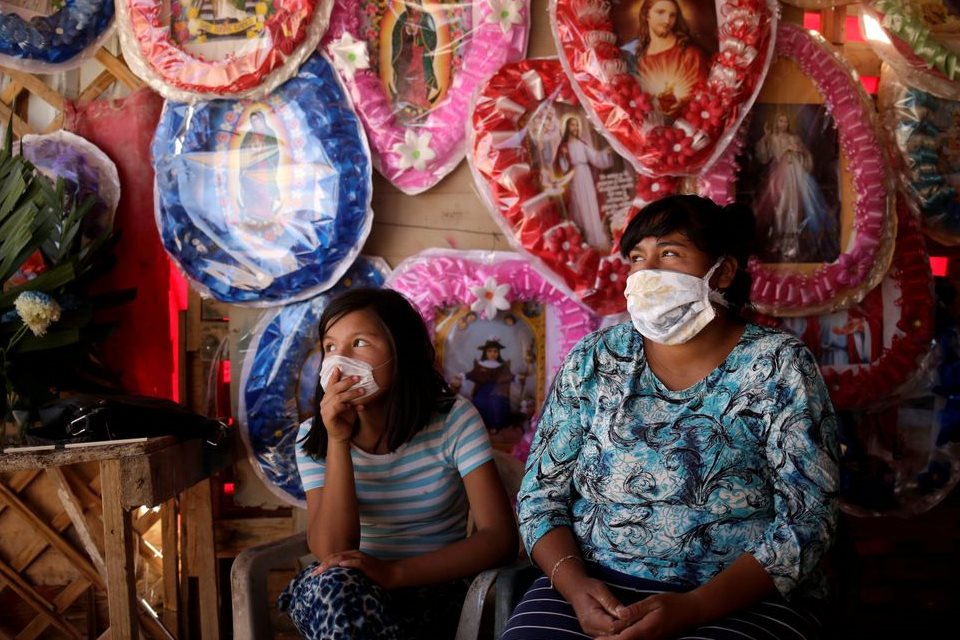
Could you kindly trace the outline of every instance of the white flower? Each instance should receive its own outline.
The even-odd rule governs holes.
[[[518,24],[523,20],[520,14],[523,4],[520,0],[487,0],[491,10],[485,21],[492,23],[499,22],[501,30],[505,34],[509,32],[514,24]]]
[[[470,286],[470,290],[477,298],[471,305],[471,310],[489,319],[494,319],[498,310],[506,310],[511,306],[506,297],[510,290],[510,284],[499,284],[493,276],[488,276],[483,285]]]
[[[14,305],[18,314],[25,324],[35,336],[40,337],[46,334],[47,328],[54,322],[60,319],[61,310],[59,304],[45,293],[30,291],[20,294],[16,299]]]
[[[429,146],[432,136],[432,134],[428,132],[418,136],[413,130],[407,130],[405,134],[405,142],[394,145],[393,151],[401,156],[398,167],[402,170],[412,167],[419,171],[423,171],[426,167],[427,162],[433,159],[437,155]]]
[[[352,79],[357,69],[366,69],[370,66],[366,41],[355,41],[349,32],[345,32],[338,40],[330,44],[328,48],[333,57],[334,64],[348,79]]]

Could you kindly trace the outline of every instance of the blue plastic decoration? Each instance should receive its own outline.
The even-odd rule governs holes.
[[[381,288],[390,270],[382,260],[360,257],[341,280],[328,291],[305,301],[287,305],[267,313],[257,324],[243,362],[238,413],[243,437],[254,469],[263,479],[267,487],[281,499],[295,506],[305,507],[305,497],[295,461],[295,440],[300,423],[312,415],[312,405],[322,354],[319,343],[318,320],[331,299],[345,290],[363,287]]]
[[[218,100],[193,104],[166,102],[152,145],[156,183],[158,224],[164,247],[200,292],[227,303],[251,306],[271,306],[310,298],[336,282],[354,262],[371,228],[371,161],[363,130],[328,61],[315,53],[296,75],[263,100]]]
[[[111,25],[114,15],[114,0],[65,0],[61,9],[48,16],[37,16],[27,20],[5,3],[0,8],[0,54],[10,57],[2,62],[28,72],[38,72],[51,65],[63,70],[80,64],[87,56],[81,55],[90,48],[97,47]]]

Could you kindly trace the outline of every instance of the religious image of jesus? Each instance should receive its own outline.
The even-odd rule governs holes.
[[[693,42],[689,28],[677,0],[643,0],[638,15],[639,30],[638,36],[621,47],[629,72],[638,77],[642,89],[654,98],[654,106],[665,119],[672,122],[692,98],[695,89],[706,81],[709,71],[709,57],[706,52]]]

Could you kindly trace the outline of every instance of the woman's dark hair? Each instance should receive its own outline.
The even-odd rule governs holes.
[[[709,199],[695,195],[671,195],[651,203],[638,212],[630,221],[620,239],[620,254],[626,258],[634,247],[646,237],[661,237],[674,232],[681,232],[699,249],[715,260],[725,255],[737,259],[738,268],[731,285],[721,292],[734,313],[739,313],[748,302],[751,285],[751,278],[746,268],[748,259],[751,255],[755,228],[755,219],[752,210],[745,205],[734,203],[722,207]]]
[[[390,363],[393,373],[391,385],[385,392],[386,412],[386,425],[383,437],[390,452],[394,451],[428,425],[434,413],[438,411],[450,411],[455,395],[436,366],[436,353],[427,328],[418,312],[402,294],[389,289],[371,289],[361,288],[344,292],[330,301],[319,320],[319,335],[321,342],[328,327],[346,315],[356,311],[367,310],[377,318],[391,341],[393,356]],[[314,398],[314,417],[311,429],[303,441],[303,450],[314,457],[325,458],[327,450],[327,434],[320,412],[320,405],[324,392],[318,381]]]

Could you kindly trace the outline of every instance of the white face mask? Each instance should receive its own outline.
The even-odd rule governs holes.
[[[628,312],[635,327],[641,335],[661,344],[674,345],[686,343],[700,332],[717,315],[711,301],[726,307],[727,303],[720,293],[710,289],[709,280],[722,261],[722,256],[703,278],[680,272],[655,269],[640,270],[630,275],[626,282],[625,294]]]
[[[338,355],[329,355],[324,357],[320,370],[319,377],[321,387],[326,391],[327,385],[334,371],[339,368],[342,378],[352,376],[359,376],[359,381],[350,388],[353,389],[364,388],[364,397],[373,395],[380,389],[373,375],[374,367],[367,362],[361,360]],[[390,360],[377,367],[387,365]]]

